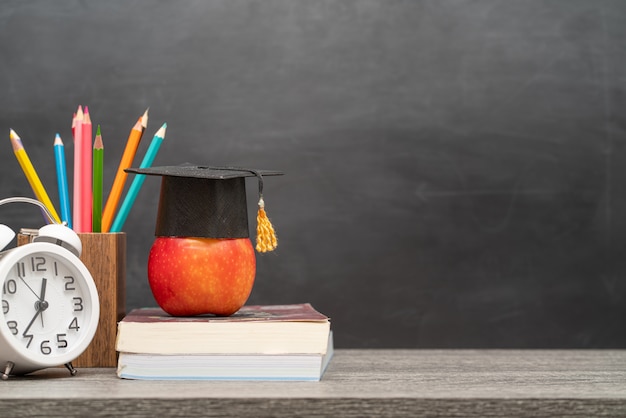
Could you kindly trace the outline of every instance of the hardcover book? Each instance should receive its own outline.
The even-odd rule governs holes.
[[[328,339],[328,346],[325,354],[212,354],[168,355],[129,353],[119,353],[117,376],[124,379],[149,380],[223,380],[298,381],[320,381],[333,355],[332,331]]]
[[[227,317],[208,315],[188,317],[172,317],[159,308],[142,308],[131,311],[118,325],[116,347],[119,354],[117,373],[119,377],[131,379],[179,380],[200,379],[223,380],[320,380],[333,354],[333,341],[329,318],[316,310],[309,304],[289,305],[266,305],[244,306],[236,313]]]

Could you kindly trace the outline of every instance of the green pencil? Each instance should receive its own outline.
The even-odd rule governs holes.
[[[100,127],[98,124],[93,149],[93,195],[92,218],[92,232],[101,232],[102,211],[103,189],[103,166],[104,150]]]

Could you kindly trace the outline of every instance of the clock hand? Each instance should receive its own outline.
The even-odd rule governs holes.
[[[35,297],[39,298],[39,297],[36,292],[32,289],[22,277],[19,277],[20,279],[33,294]]]
[[[42,312],[42,310],[39,306],[39,304],[37,304],[37,311],[35,315],[30,322],[26,328],[23,333],[23,337],[28,337],[27,333],[37,318]]]
[[[41,300],[45,299],[44,298],[37,295],[37,294],[28,284],[22,277],[19,277],[19,278],[30,291],[36,297]],[[45,297],[45,285],[42,281],[42,291]],[[44,280],[46,280],[45,278]]]
[[[39,297],[40,302],[44,302],[45,300],[46,287],[47,283],[47,279],[45,278],[42,279],[41,289],[41,293]]]
[[[23,337],[27,337],[32,336],[27,334],[31,327],[41,313],[48,308],[48,303],[44,300],[45,296],[47,283],[47,279],[43,277],[41,288],[41,294],[38,301],[35,304],[37,312],[36,313],[27,326],[23,333]],[[43,326],[43,315],[42,317],[42,328]]]
[[[45,300],[46,289],[47,285],[47,279],[42,277],[41,293],[37,307],[38,307],[39,312],[42,312],[48,308],[48,304]],[[41,317],[42,329],[44,326],[43,315],[42,313]]]

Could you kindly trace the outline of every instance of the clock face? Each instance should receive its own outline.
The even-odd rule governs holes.
[[[4,334],[12,338],[13,345],[22,352],[27,352],[30,357],[43,363],[55,364],[69,361],[82,352],[93,336],[99,310],[93,307],[99,303],[93,299],[93,290],[84,276],[87,269],[76,264],[78,260],[64,254],[64,250],[55,251],[27,251],[14,261],[10,262],[2,272],[2,309]],[[46,247],[54,244],[39,244]]]

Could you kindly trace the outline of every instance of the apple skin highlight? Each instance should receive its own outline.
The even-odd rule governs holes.
[[[174,316],[192,316],[206,314],[213,314],[221,316],[228,316],[238,311],[246,302],[251,292],[254,283],[256,271],[256,261],[254,249],[249,238],[222,239],[183,237],[157,237],[151,248],[148,260],[148,280],[155,300],[164,311]]]

